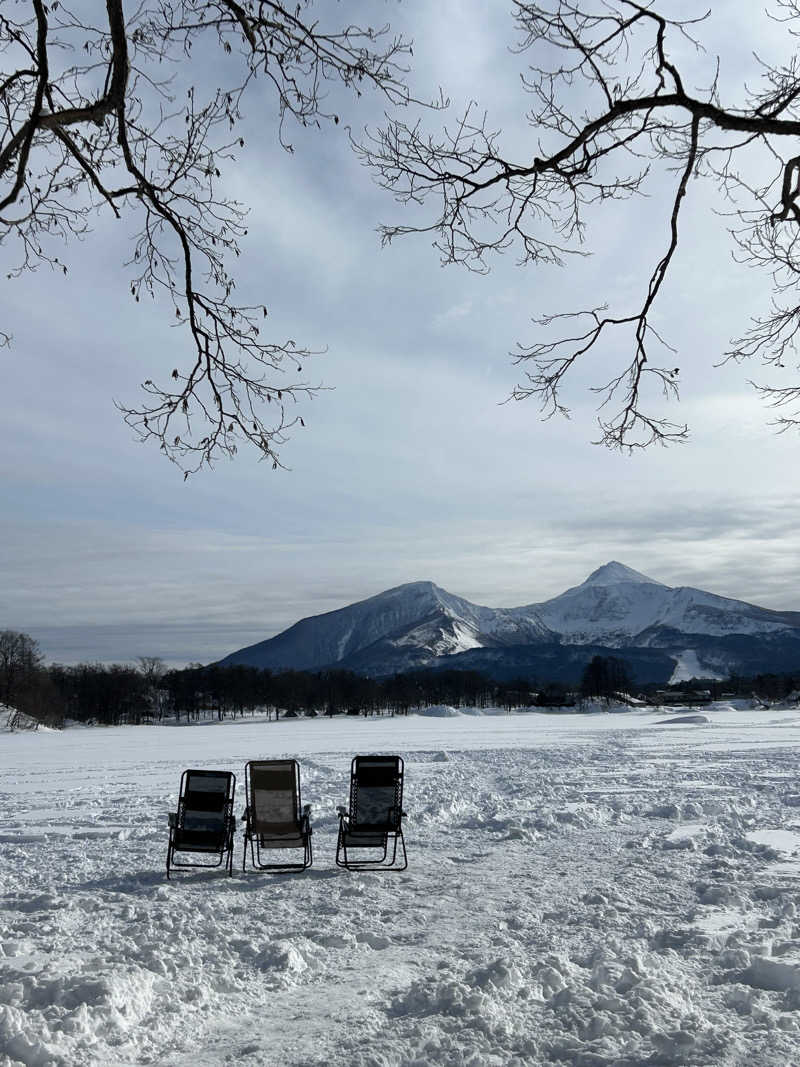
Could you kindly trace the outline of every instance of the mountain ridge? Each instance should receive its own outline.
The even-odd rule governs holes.
[[[384,675],[413,669],[455,666],[456,661],[487,662],[496,674],[507,663],[520,660],[520,648],[539,649],[541,654],[528,653],[530,663],[541,659],[545,649],[562,649],[561,660],[572,663],[581,656],[567,647],[601,648],[623,654],[625,650],[659,649],[678,666],[690,653],[711,678],[738,668],[740,662],[773,664],[782,657],[800,666],[800,612],[775,611],[687,586],[670,587],[614,560],[594,570],[583,582],[550,599],[514,608],[491,608],[473,603],[427,580],[404,583],[340,609],[303,619],[277,635],[232,653],[220,660],[220,665],[244,664],[268,669],[318,670],[343,668],[370,675]],[[636,653],[641,662],[660,663],[659,674],[666,670],[664,659]]]

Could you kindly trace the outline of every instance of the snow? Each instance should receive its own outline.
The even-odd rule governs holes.
[[[27,730],[48,729],[39,724],[37,720],[13,707],[0,703],[0,732],[20,730]]]
[[[483,643],[477,638],[474,630],[462,623],[454,621],[453,629],[456,641],[452,651],[465,651],[470,649],[483,647]]]
[[[706,665],[701,663],[695,650],[687,648],[676,657],[676,664],[668,684],[672,685],[698,678],[722,680],[723,675],[715,672]]]
[[[612,585],[622,582],[645,584],[651,584],[663,587],[663,583],[658,582],[627,566],[617,561],[612,561],[600,567],[590,574],[583,584],[584,586],[595,585]]]
[[[685,714],[680,716],[661,720],[659,720],[658,725],[683,725],[692,724],[701,725],[709,723],[710,720],[705,715],[699,714]]]
[[[405,632],[399,637],[389,639],[389,643],[396,649],[407,647],[413,649],[423,646],[434,656],[442,656],[482,647],[482,642],[477,639],[474,627],[456,618],[452,618],[448,615],[443,626],[439,620],[429,620]]]
[[[732,633],[754,635],[784,632],[790,628],[783,619],[755,606],[688,587],[671,588],[644,578],[613,580],[613,573],[606,581],[596,582],[591,577],[583,583],[548,601],[525,610],[534,609],[545,625],[570,643],[579,644],[601,643],[613,646],[635,643],[647,643],[647,631],[663,627],[689,634],[712,636],[724,636]],[[701,676],[708,676],[707,669],[703,666]]]
[[[658,726],[661,712],[638,710],[586,715],[465,715],[445,707],[405,718],[267,721],[10,733],[0,735],[0,787],[5,815],[0,874],[0,1063],[5,1067],[87,1067],[117,1065],[308,1067],[474,1067],[687,1065],[781,1067],[796,1062],[800,1029],[800,789],[800,713],[711,705],[702,724]],[[241,874],[241,841],[233,879],[210,871],[164,879],[168,811],[174,810],[180,772],[191,765],[243,771],[246,759],[284,755],[300,758],[304,801],[313,804],[315,865],[303,875]],[[368,751],[398,752],[406,761],[408,871],[398,875],[342,872],[334,866],[336,805],[346,802],[350,757]]]

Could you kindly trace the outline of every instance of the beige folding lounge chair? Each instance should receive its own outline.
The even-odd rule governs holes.
[[[296,760],[262,760],[247,762],[245,771],[246,808],[243,815],[244,835],[243,870],[246,866],[248,845],[252,864],[256,869],[281,873],[304,870],[311,866],[313,860],[311,838],[310,805],[301,806],[299,766]],[[292,859],[291,850],[303,849],[302,861]]]

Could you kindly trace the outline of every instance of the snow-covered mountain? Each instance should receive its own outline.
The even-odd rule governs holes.
[[[694,661],[710,676],[746,667],[750,670],[789,670],[800,666],[800,612],[778,612],[692,588],[667,586],[613,560],[593,572],[584,582],[549,600],[517,608],[497,609],[476,605],[427,581],[408,583],[336,611],[304,619],[282,633],[224,657],[222,665],[245,664],[263,668],[316,670],[338,666],[374,676],[423,667],[466,666],[496,674],[515,670],[531,674],[549,670],[554,678],[563,668],[578,674],[581,656],[563,646],[624,651],[643,663],[639,681],[656,672],[652,680],[667,680],[673,665]],[[663,655],[643,655],[645,649],[663,650]]]
[[[581,584],[548,601],[532,606],[548,628],[562,635],[562,641],[577,644],[599,643],[613,647],[629,645],[658,645],[663,628],[683,633],[722,637],[732,634],[761,635],[800,627],[800,612],[777,612],[689,587],[671,588],[613,560],[594,572]]]
[[[373,656],[386,654],[398,664],[390,669],[402,670],[466,650],[500,644],[522,644],[556,639],[536,616],[527,619],[524,613],[482,607],[445,591],[429,580],[402,585],[341,609],[302,620],[277,636],[232,653],[221,661],[222,665],[239,663],[266,668],[317,669],[334,665],[351,665],[352,660],[371,650]]]

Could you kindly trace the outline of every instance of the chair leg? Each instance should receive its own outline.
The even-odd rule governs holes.
[[[258,834],[253,834],[245,838],[242,866],[243,872],[246,868],[247,850],[249,841],[250,856],[251,864],[254,870],[275,874],[301,872],[313,865],[313,849],[310,831],[304,838],[303,860],[297,863],[274,864],[266,863],[262,858],[262,852]]]
[[[408,865],[406,848],[402,829],[392,834],[393,849],[391,858],[388,858],[388,836],[382,858],[375,860],[349,860],[346,846],[343,841],[341,832],[337,842],[336,865],[348,870],[365,871],[381,871],[400,872],[406,870]],[[396,866],[398,842],[398,838],[402,849],[402,866]]]
[[[340,823],[339,832],[337,838],[337,844],[335,858],[336,865],[342,868],[347,868],[347,861],[346,848],[343,841],[343,826],[340,818]],[[344,855],[343,859],[341,858],[342,851],[344,851]]]
[[[395,869],[399,872],[407,869],[408,864],[407,861],[407,854],[402,830],[400,830],[398,834],[402,848],[403,856],[403,865]],[[397,839],[395,841],[395,849],[396,851]]]

